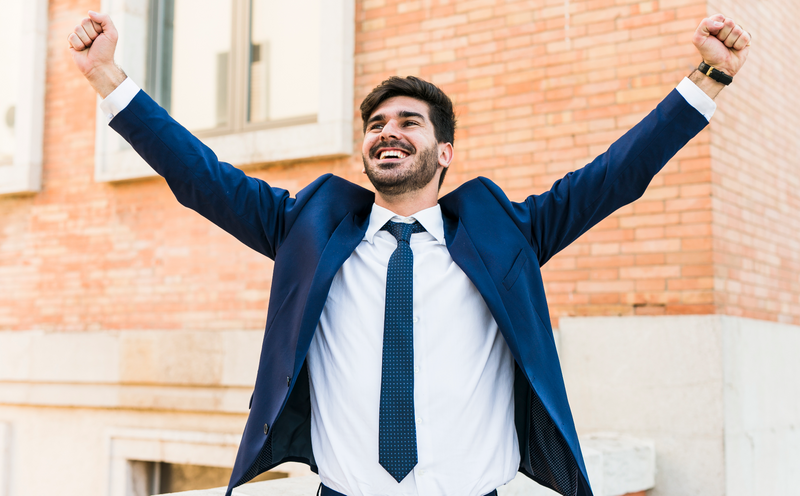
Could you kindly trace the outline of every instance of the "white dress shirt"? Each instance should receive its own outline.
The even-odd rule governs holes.
[[[438,495],[483,496],[514,478],[520,461],[514,418],[514,358],[479,292],[453,260],[445,244],[440,206],[420,211],[411,218],[401,218],[385,208],[373,205],[369,226],[362,241],[335,276],[307,357],[311,394],[311,429],[312,447],[322,481],[327,486],[348,496],[407,495]],[[398,243],[394,237],[380,228],[391,219],[399,222],[418,220],[427,231],[412,235],[410,243],[413,254],[414,387],[418,464],[399,484],[379,463],[378,434],[387,264]]]
[[[419,496],[454,495],[481,496],[512,480],[521,462],[514,420],[514,360],[481,295],[448,253],[445,243],[441,213],[438,205],[404,218],[374,204],[369,225],[362,241],[335,276],[307,357],[310,385],[312,446],[321,479],[326,486],[349,496]],[[412,235],[410,245],[414,255],[414,386],[418,463],[399,485],[378,462],[378,434],[386,276],[389,258],[398,243],[392,235],[379,229],[390,219],[401,222],[419,221],[427,231]],[[140,88],[128,78],[100,104],[110,120],[128,105]],[[708,120],[713,115],[717,104],[686,77],[675,89]]]

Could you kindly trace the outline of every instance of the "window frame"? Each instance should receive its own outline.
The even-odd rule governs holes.
[[[22,2],[23,19],[33,20],[31,24],[26,24],[21,33],[19,41],[20,61],[16,73],[19,74],[20,81],[15,111],[15,147],[13,164],[0,166],[0,195],[39,192],[41,187],[43,147],[48,17],[48,0],[27,0]]]
[[[142,461],[192,464],[228,467],[235,458],[240,436],[233,434],[214,432],[184,431],[165,429],[154,429],[111,427],[105,430],[106,457],[107,477],[106,485],[109,489],[110,496],[127,496],[128,492],[129,465],[130,461]]]
[[[247,45],[249,38],[249,11],[245,12],[249,0],[233,0],[233,31],[240,34],[233,39],[232,68],[229,83],[232,91],[233,123],[224,128],[201,131],[194,133],[223,160],[243,169],[256,165],[287,161],[351,156],[353,149],[353,112],[355,0],[322,0],[320,16],[319,109],[316,118],[301,118],[261,123],[244,123],[247,76]],[[115,60],[138,85],[145,85],[148,0],[102,0],[102,9],[111,15],[120,34]],[[100,110],[98,97],[95,149],[95,181],[112,182],[151,177],[157,174],[108,125],[108,117]]]
[[[105,457],[105,485],[110,496],[128,496],[131,462],[139,461],[199,465],[231,468],[239,447],[241,435],[214,431],[190,431],[169,429],[120,427],[112,426],[105,429],[103,436],[106,448]],[[314,475],[308,466],[299,462],[284,462],[271,470],[288,473],[290,477]]]

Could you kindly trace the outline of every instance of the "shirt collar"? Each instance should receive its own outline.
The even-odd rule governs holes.
[[[440,206],[437,204],[434,206],[420,211],[408,217],[402,217],[387,209],[376,204],[373,204],[368,227],[363,239],[372,244],[376,233],[390,220],[397,222],[409,222],[418,221],[426,230],[430,234],[437,240],[438,244],[445,245],[442,215]]]

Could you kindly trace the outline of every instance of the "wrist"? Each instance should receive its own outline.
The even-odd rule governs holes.
[[[714,99],[726,85],[714,80],[707,76],[699,70],[695,70],[687,77],[710,97]]]
[[[699,71],[712,79],[725,85],[730,85],[733,81],[733,74],[730,70],[709,64],[702,60],[697,69]]]
[[[113,64],[107,64],[93,68],[90,72],[86,74],[86,78],[98,94],[104,99],[119,86],[128,76],[117,65]]]

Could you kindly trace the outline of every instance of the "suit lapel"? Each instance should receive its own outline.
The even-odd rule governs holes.
[[[359,217],[352,213],[348,214],[337,227],[331,236],[320,257],[312,283],[301,325],[295,359],[295,377],[299,371],[307,353],[334,277],[343,264],[351,255],[363,238],[369,223],[369,209],[365,216]]]

